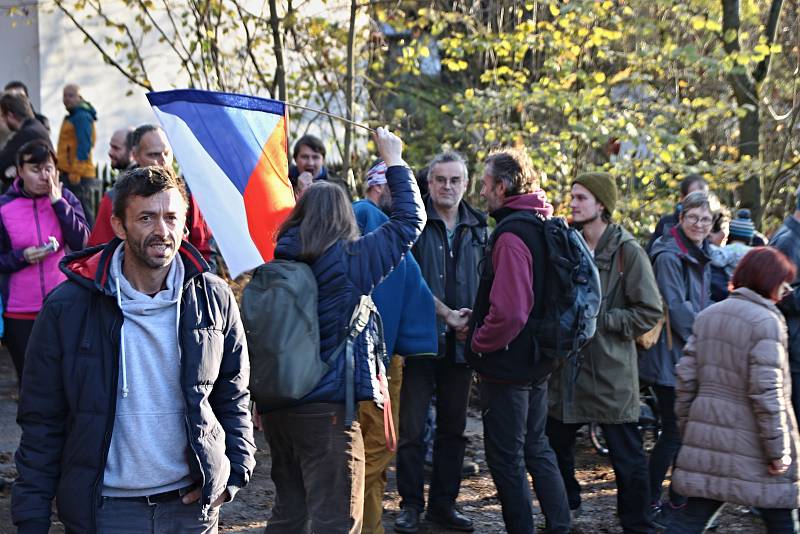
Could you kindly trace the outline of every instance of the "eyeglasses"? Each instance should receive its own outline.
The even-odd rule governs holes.
[[[705,227],[711,225],[714,220],[710,217],[706,216],[702,217],[692,214],[693,215],[687,215],[684,217],[687,222],[693,225]]]
[[[449,177],[443,176],[433,176],[433,181],[438,185],[443,186],[449,183],[452,186],[457,186],[461,183],[463,178],[458,176],[447,178]]]

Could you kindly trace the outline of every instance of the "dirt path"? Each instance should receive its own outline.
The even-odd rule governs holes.
[[[582,512],[575,525],[574,533],[621,533],[615,518],[616,497],[613,473],[607,461],[584,446],[580,448],[578,460],[579,479],[584,489]],[[223,507],[220,522],[220,531],[253,534],[263,532],[274,497],[274,487],[269,477],[270,456],[262,434],[257,436],[257,467],[251,483],[239,493],[235,501]],[[477,533],[488,534],[504,532],[500,506],[483,457],[481,425],[473,413],[468,426],[468,455],[481,466],[479,475],[464,480],[458,504],[464,512],[474,520]],[[0,534],[15,532],[10,517],[10,484],[16,473],[13,463],[13,453],[19,441],[19,429],[16,423],[16,384],[9,357],[3,349],[0,353]],[[732,533],[753,534],[765,532],[759,521],[739,507],[728,506],[721,515],[720,534]],[[396,491],[394,466],[389,470],[389,486],[384,502],[384,522],[387,532],[394,532],[391,527],[399,509],[399,497]],[[441,533],[448,532],[425,524],[420,533]],[[63,533],[62,525],[55,523],[50,533]],[[537,519],[543,527],[543,517],[537,514]]]

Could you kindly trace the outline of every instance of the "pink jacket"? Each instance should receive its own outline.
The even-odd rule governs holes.
[[[77,251],[84,247],[88,239],[89,231],[80,202],[72,193],[64,188],[62,200],[52,204],[47,196],[30,198],[23,190],[21,179],[17,178],[5,194],[0,197],[0,272],[4,275],[0,287],[3,299],[4,312],[7,316],[34,317],[39,311],[46,296],[66,278],[59,269],[59,263],[67,251]],[[54,236],[59,242],[59,249],[37,264],[28,264],[22,253],[26,248],[45,244],[50,236]]]

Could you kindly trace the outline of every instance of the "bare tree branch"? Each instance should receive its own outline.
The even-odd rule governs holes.
[[[285,101],[287,97],[286,78],[286,73],[284,61],[283,47],[282,38],[280,30],[280,21],[277,10],[276,0],[269,0],[270,18],[270,25],[272,30],[273,42],[273,50],[275,55],[276,65],[275,79],[277,83],[279,99]]]
[[[354,121],[355,109],[354,92],[355,94],[355,30],[357,11],[357,0],[351,0],[350,18],[349,23],[347,45],[346,74],[345,87],[347,111],[347,118],[350,122]],[[345,125],[345,136],[343,160],[343,172],[346,176],[351,164],[351,159],[353,128],[349,123]]]
[[[262,86],[269,91],[270,87],[270,84],[260,67],[260,66],[255,56],[253,41],[245,14],[245,13],[239,2],[234,2],[238,12],[245,33],[247,53],[254,67]],[[271,97],[272,91],[271,90],[270,95]]]
[[[127,25],[115,22],[109,18],[101,8],[99,0],[97,3],[89,2],[95,10],[99,17],[108,24],[124,31],[127,37],[143,76],[144,76],[145,80],[149,80],[144,62],[140,52],[140,44],[136,42]]]
[[[149,9],[143,0],[137,0],[141,10],[143,11],[152,25],[174,52],[180,61],[189,78],[190,86],[195,86],[194,75],[191,68],[193,65],[187,51],[185,57],[175,44],[179,37],[179,33],[175,27],[175,37],[170,39],[162,27],[158,23],[152,15]],[[171,21],[172,19],[171,8],[166,10]]]
[[[72,22],[76,27],[85,37],[100,53],[106,62],[115,68],[132,83],[150,91],[154,89],[148,79],[141,80],[137,78],[114,59],[73,15],[63,4],[62,0],[53,0],[57,6]]]
[[[783,4],[783,0],[772,0],[767,23],[765,29],[766,45],[771,47],[775,38]],[[763,82],[768,73],[773,54],[769,51],[762,60],[757,65],[753,73],[754,80],[758,83]]]

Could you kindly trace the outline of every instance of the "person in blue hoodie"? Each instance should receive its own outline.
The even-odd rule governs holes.
[[[408,253],[389,276],[374,289],[372,297],[382,318],[385,342],[390,361],[386,361],[390,405],[384,406],[384,412],[377,408],[374,403],[367,401],[360,403],[359,416],[365,451],[365,473],[363,534],[383,534],[382,515],[383,510],[382,503],[387,481],[386,469],[395,455],[387,446],[386,439],[394,432],[398,432],[400,395],[404,357],[421,356],[435,356],[438,351],[438,338],[435,319],[435,308],[433,296],[422,276],[420,268],[413,256]],[[368,234],[388,222],[392,198],[386,178],[387,165],[381,160],[370,168],[366,177],[365,198],[354,203],[353,208],[361,234]],[[391,413],[393,424],[386,425],[384,417],[385,409]]]

